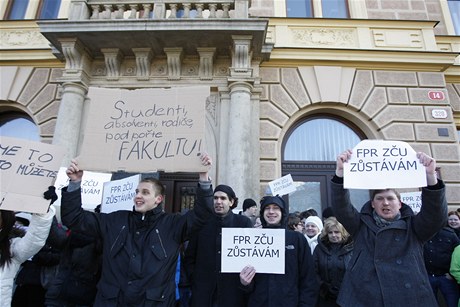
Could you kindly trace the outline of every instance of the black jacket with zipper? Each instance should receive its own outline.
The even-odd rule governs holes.
[[[195,210],[191,210],[184,215],[165,213],[160,205],[144,214],[133,211],[119,211],[106,214],[102,213],[98,214],[83,210],[81,206],[81,189],[70,192],[65,187],[62,191],[61,214],[64,224],[70,228],[99,237],[102,241],[103,246],[102,257],[102,273],[94,306],[174,306],[175,300],[175,280],[176,264],[180,246],[187,238],[194,224],[204,223],[208,211],[199,202],[195,202]],[[212,193],[212,188],[205,190],[197,189],[198,193]]]

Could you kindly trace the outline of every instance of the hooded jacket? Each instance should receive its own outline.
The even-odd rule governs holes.
[[[402,204],[400,211],[401,215],[400,219],[385,227],[379,229],[373,217],[373,209],[369,200],[358,213],[351,203],[349,191],[343,188],[343,178],[335,177],[331,180],[332,194],[332,207],[337,218],[352,236],[354,243],[353,255],[344,277],[337,302],[342,306],[348,307],[381,306],[438,306],[430,285],[424,263],[423,254],[423,244],[442,228],[447,219],[447,206],[444,183],[438,179],[438,185],[422,188],[422,206],[420,211],[416,216],[408,205]]]
[[[100,238],[102,242],[102,270],[94,306],[156,306],[173,306],[175,302],[175,280],[176,264],[181,243],[186,240],[196,220],[203,222],[206,217],[199,213],[202,206],[197,200],[195,208],[184,215],[176,214],[168,214],[163,211],[162,206],[158,206],[144,214],[134,211],[118,211],[107,214],[102,213],[98,214],[83,210],[81,206],[81,189],[69,192],[65,187],[62,191],[61,213],[64,224],[70,228]],[[212,189],[203,190],[199,187],[196,193],[212,193]]]
[[[281,306],[288,307],[294,307],[315,306],[318,293],[318,283],[316,278],[313,260],[309,246],[305,238],[301,233],[286,229],[288,216],[283,199],[279,197],[267,196],[262,200],[261,207],[261,222],[264,228],[270,228],[264,217],[264,209],[270,204],[274,204],[280,207],[282,214],[281,224],[273,228],[285,228],[285,242],[286,246],[285,255],[285,274],[256,274],[251,284],[246,287],[247,291],[250,293],[248,307],[277,307]]]

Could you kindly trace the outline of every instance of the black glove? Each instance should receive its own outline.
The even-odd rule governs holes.
[[[57,189],[53,186],[49,186],[47,191],[44,192],[43,195],[46,200],[51,200],[50,205],[54,203],[58,198],[58,197],[55,191]]]

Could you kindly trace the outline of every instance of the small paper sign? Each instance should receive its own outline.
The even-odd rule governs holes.
[[[289,174],[268,183],[271,191],[271,194],[275,196],[277,195],[282,196],[296,191],[296,188],[293,181],[291,174]]]
[[[133,201],[136,195],[136,190],[138,185],[140,181],[141,176],[139,173],[138,175],[132,176],[122,179],[108,182],[104,183],[102,203],[101,208],[101,212],[108,213],[121,210],[125,210],[132,211],[134,205]]]
[[[244,266],[251,265],[255,268],[257,273],[261,273],[284,274],[285,268],[285,229],[235,228],[222,228],[222,249],[221,254],[222,272],[231,273],[240,273]]]
[[[418,191],[414,192],[410,192],[400,193],[401,197],[401,201],[410,207],[414,212],[415,213],[419,213],[422,204],[421,199],[421,191]]]
[[[102,203],[103,185],[106,182],[110,181],[112,174],[110,173],[102,173],[96,172],[84,171],[82,180],[81,185],[82,203],[82,207],[87,210],[94,210],[96,206],[100,205]],[[55,182],[56,192],[58,195],[58,199],[55,204],[60,205],[61,196],[62,188],[66,187],[69,183],[69,179],[67,176],[65,167],[61,167]]]

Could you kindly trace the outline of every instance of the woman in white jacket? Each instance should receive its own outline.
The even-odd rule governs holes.
[[[10,307],[11,303],[13,285],[15,277],[22,263],[37,253],[43,247],[48,236],[53,217],[55,213],[55,208],[51,206],[46,214],[33,214],[27,231],[25,236],[12,238],[11,237],[15,222],[15,215],[13,211],[0,210],[0,307]]]

